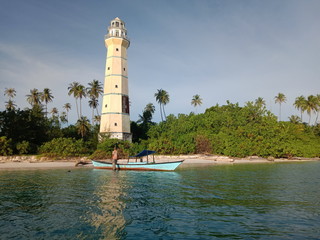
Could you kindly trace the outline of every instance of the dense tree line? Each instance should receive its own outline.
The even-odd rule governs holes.
[[[68,93],[75,98],[78,119],[75,124],[69,124],[68,120],[71,103],[66,103],[63,107],[65,111],[60,114],[57,107],[48,112],[48,103],[52,102],[54,98],[50,89],[46,88],[41,92],[33,88],[26,97],[31,107],[23,110],[18,109],[13,100],[16,95],[15,89],[10,88],[4,90],[8,100],[5,104],[6,110],[0,113],[0,155],[25,154],[42,154],[46,156],[55,157],[89,156],[96,158],[107,158],[116,144],[120,149],[120,154],[124,157],[134,154],[146,148],[154,150],[161,154],[192,154],[197,153],[218,154],[239,157],[254,155],[265,157],[291,157],[295,156],[306,157],[320,157],[320,127],[317,121],[320,108],[320,95],[295,98],[294,106],[300,111],[300,116],[291,116],[288,122],[281,121],[281,104],[286,102],[285,94],[279,93],[275,98],[275,103],[279,103],[279,113],[278,117],[266,110],[264,98],[259,98],[242,106],[228,102],[221,106],[217,105],[209,108],[202,114],[195,113],[174,115],[166,115],[164,106],[168,104],[170,99],[168,92],[159,88],[155,94],[155,99],[159,106],[162,121],[158,124],[152,121],[156,108],[152,103],[147,104],[136,122],[131,122],[131,130],[133,134],[133,143],[124,142],[99,135],[99,125],[98,98],[102,91],[101,83],[94,79],[87,88],[76,82],[71,83],[68,88]],[[92,110],[91,121],[86,117],[82,115],[82,100],[89,96],[89,106]],[[198,93],[191,98],[191,105],[196,108],[202,104],[202,99]],[[303,123],[302,118],[304,111],[309,115],[308,123]],[[311,115],[315,114],[315,123],[311,123]]]
[[[88,88],[75,81],[68,86],[68,94],[73,96],[76,101],[76,107],[78,115],[78,121],[73,125],[69,125],[68,115],[71,108],[71,104],[67,103],[62,106],[65,111],[60,114],[58,110],[55,106],[48,113],[48,103],[52,102],[54,98],[50,89],[46,88],[41,92],[35,88],[30,90],[30,93],[26,95],[26,101],[30,104],[30,108],[26,108],[23,110],[18,109],[13,99],[16,95],[15,88],[5,88],[4,94],[9,98],[5,104],[6,110],[0,113],[0,155],[25,154],[31,154],[42,153],[47,151],[51,146],[52,152],[57,151],[48,155],[59,155],[64,156],[68,155],[72,156],[91,153],[96,149],[98,141],[98,124],[100,120],[98,109],[98,99],[102,92],[102,88],[101,83],[97,80],[88,83]],[[89,107],[92,108],[92,115],[91,124],[86,116],[82,116],[82,105],[81,100],[85,97],[89,97]],[[72,141],[77,144],[66,146],[68,141]],[[57,145],[61,148],[58,151],[55,145]],[[97,113],[96,117],[94,114],[95,109]],[[67,124],[67,128],[61,126]],[[73,145],[75,150],[71,151],[72,147]],[[50,118],[47,113],[52,114]],[[59,139],[62,141],[55,141]]]
[[[242,157],[254,155],[265,157],[291,157],[295,156],[306,157],[320,157],[320,125],[311,126],[298,122],[287,122],[277,121],[277,117],[270,112],[266,110],[265,106],[258,103],[248,102],[244,107],[228,102],[228,104],[221,106],[217,105],[207,109],[205,113],[197,115],[193,113],[188,115],[180,114],[177,117],[173,115],[169,115],[166,121],[152,126],[148,132],[148,140],[145,145],[159,153],[170,154],[205,153],[218,154],[238,157]]]

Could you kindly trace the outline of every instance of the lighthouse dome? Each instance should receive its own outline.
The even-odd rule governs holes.
[[[110,26],[108,29],[108,37],[116,37],[123,38],[127,39],[127,31],[125,27],[125,23],[119,18],[117,17],[111,21]]]

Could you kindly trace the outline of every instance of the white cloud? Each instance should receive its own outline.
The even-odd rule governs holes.
[[[26,100],[26,95],[29,94],[30,89],[37,88],[40,92],[45,88],[51,89],[54,97],[53,102],[48,104],[48,110],[56,106],[60,111],[64,111],[62,107],[66,102],[70,102],[72,104],[74,113],[70,120],[74,122],[76,118],[75,111],[75,100],[67,94],[68,92],[67,88],[71,82],[76,81],[86,86],[93,79],[103,79],[103,68],[90,68],[84,59],[75,59],[69,56],[68,56],[41,48],[24,46],[25,47],[9,44],[0,43],[0,55],[6,55],[6,57],[1,59],[1,66],[0,71],[1,79],[6,79],[1,82],[1,89],[10,88],[15,88],[17,95],[14,99],[18,107],[22,109],[29,106]],[[86,101],[85,99],[83,102],[83,108],[88,109]],[[1,94],[1,102],[6,101],[6,98]],[[90,117],[89,109],[84,112]],[[0,107],[4,110],[4,104]]]

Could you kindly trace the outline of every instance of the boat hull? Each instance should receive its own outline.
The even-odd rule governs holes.
[[[119,170],[126,170],[147,171],[173,171],[185,160],[181,160],[179,161],[172,162],[154,163],[148,163],[144,162],[140,163],[132,163],[120,164],[116,164],[116,169]],[[92,160],[92,161],[94,168],[99,169],[108,169],[113,170],[112,163],[111,163],[100,161],[96,161]]]

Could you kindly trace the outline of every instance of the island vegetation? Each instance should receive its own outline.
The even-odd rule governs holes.
[[[262,157],[282,157],[286,158],[299,157],[313,158],[320,157],[320,125],[317,120],[320,109],[320,95],[300,96],[295,99],[294,106],[300,111],[300,116],[293,115],[286,121],[281,121],[281,112],[282,104],[286,103],[286,97],[282,92],[275,96],[275,103],[279,103],[279,117],[267,110],[263,97],[248,102],[243,106],[227,101],[225,105],[216,105],[206,109],[204,113],[198,114],[196,108],[202,104],[202,99],[198,93],[191,98],[191,105],[195,107],[196,111],[189,114],[167,115],[164,108],[170,101],[169,92],[159,88],[155,94],[155,100],[160,105],[161,122],[157,123],[152,121],[156,108],[152,103],[148,103],[139,116],[139,120],[130,124],[134,142],[130,143],[108,138],[99,134],[99,104],[98,99],[102,92],[102,85],[98,80],[94,80],[86,87],[77,82],[71,83],[68,88],[68,94],[74,97],[78,121],[74,124],[69,124],[69,115],[73,105],[65,103],[61,114],[55,106],[48,112],[48,104],[52,102],[54,97],[50,89],[46,88],[41,92],[37,89],[31,89],[25,98],[31,107],[22,110],[16,106],[14,99],[16,92],[14,88],[6,88],[4,92],[8,99],[5,103],[5,110],[0,112],[0,155],[5,156],[27,154],[35,154],[57,159],[84,156],[100,159],[109,158],[114,145],[118,145],[123,156],[133,155],[144,149],[151,149],[160,154],[194,154],[199,153],[225,155],[235,157],[243,157],[255,155]],[[88,99],[88,105],[92,110],[91,119],[83,115],[82,111],[84,99]],[[309,118],[307,123],[302,120],[304,111],[308,114]],[[314,113],[315,122],[310,122]]]

